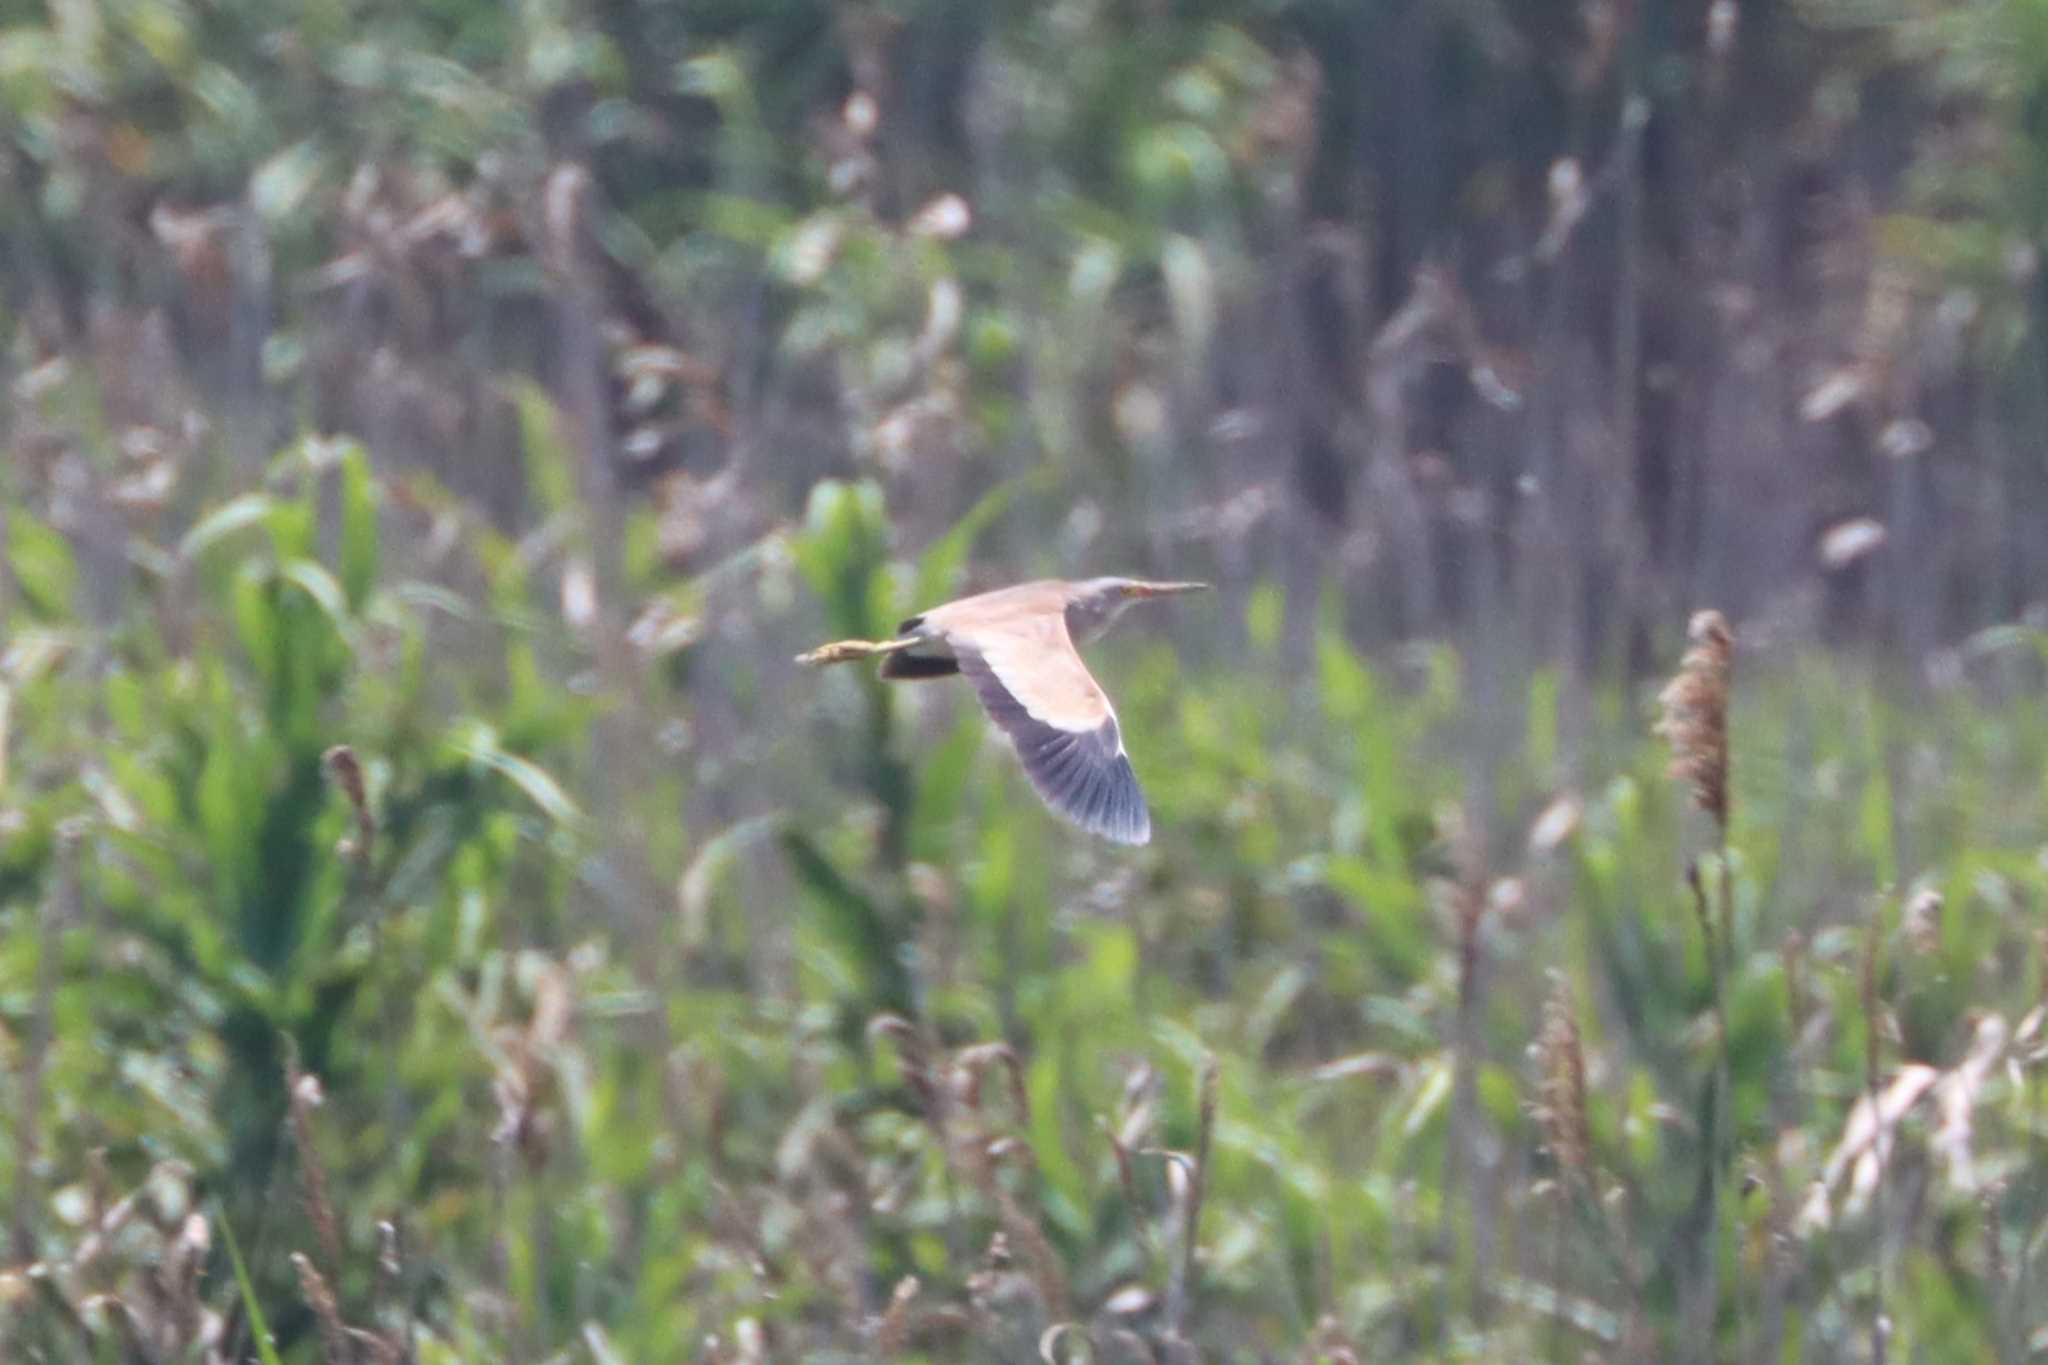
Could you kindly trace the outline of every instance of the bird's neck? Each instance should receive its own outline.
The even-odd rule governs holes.
[[[1099,638],[1106,633],[1120,613],[1123,603],[1103,610],[1092,610],[1076,606],[1068,606],[1066,616],[1069,635],[1077,645],[1087,644]]]

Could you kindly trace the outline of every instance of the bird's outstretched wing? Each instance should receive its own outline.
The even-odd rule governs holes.
[[[1061,615],[1039,615],[1005,620],[997,627],[951,633],[961,672],[971,681],[987,714],[1007,734],[1033,786],[1048,805],[1084,829],[1123,844],[1148,843],[1151,826],[1146,804],[1123,745],[1114,709],[1077,654]]]

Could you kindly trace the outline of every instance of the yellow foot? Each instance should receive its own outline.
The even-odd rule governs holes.
[[[820,666],[843,662],[865,657],[878,651],[874,642],[858,640],[844,640],[824,645],[796,657],[796,663],[809,666]]]

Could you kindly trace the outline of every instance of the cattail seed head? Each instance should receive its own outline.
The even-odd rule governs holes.
[[[1711,609],[1695,613],[1688,630],[1690,644],[1678,671],[1659,696],[1660,716],[1654,730],[1672,747],[1671,777],[1685,783],[1695,804],[1712,818],[1724,837],[1728,829],[1730,764],[1728,717],[1735,639],[1724,615]]]

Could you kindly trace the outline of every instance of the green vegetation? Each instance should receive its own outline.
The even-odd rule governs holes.
[[[1560,753],[1556,681],[1532,682],[1520,750],[1472,789],[1456,768],[1465,683],[1444,650],[1388,672],[1322,628],[1313,667],[1275,696],[1271,604],[1253,594],[1249,654],[1190,678],[1143,632],[1101,651],[1159,816],[1160,843],[1128,858],[1050,823],[964,703],[922,708],[855,674],[818,683],[817,719],[763,740],[827,792],[720,828],[681,821],[684,756],[613,800],[660,836],[628,874],[580,806],[607,702],[544,678],[538,656],[561,635],[517,548],[473,527],[459,551],[473,597],[395,576],[381,551],[394,498],[358,449],[297,446],[160,556],[159,597],[98,631],[73,615],[79,571],[62,537],[25,515],[9,531],[23,614],[9,651],[4,1056],[21,1089],[5,1161],[19,1231],[49,1278],[0,1277],[7,1332],[32,1359],[96,1359],[141,1332],[163,1358],[195,1358],[205,1312],[244,1340],[263,1303],[284,1358],[321,1359],[320,1331],[286,1252],[309,1256],[351,1324],[435,1361],[587,1351],[597,1358],[765,1358],[1025,1358],[1051,1327],[1054,1358],[1115,1358],[1125,1332],[1231,1359],[1264,1350],[1554,1357],[1680,1341],[1693,1311],[1742,1359],[1845,1349],[1888,1312],[1899,1359],[1981,1358],[2030,1330],[2043,965],[2030,910],[2048,890],[2033,811],[2048,762],[2048,718],[1956,689],[1928,707],[1896,709],[1855,669],[1808,659],[1738,675],[1730,851],[1689,821],[1640,695],[1604,694],[1576,781]],[[892,560],[874,489],[824,484],[786,552],[840,629],[870,630],[961,555],[962,537],[917,566]],[[1715,1021],[1715,952],[1683,872],[1692,849],[1714,905],[1729,875],[1725,1064]],[[1884,1161],[1859,1165],[1850,1138],[1874,1070],[1880,1091],[1925,1091],[1887,1123]],[[335,740],[361,759],[371,834],[321,764]],[[208,1257],[208,1228],[247,1247],[251,1289]],[[321,1104],[289,1105],[287,1042]],[[183,1305],[157,1286],[181,1256],[196,1257]],[[659,690],[659,660],[635,660],[622,687]],[[1199,1187],[1199,1255],[1181,1240]]]
[[[1833,0],[1692,7],[1439,0],[1019,4],[0,0],[0,1362],[1011,1362],[2028,1360],[2045,1343],[2048,717],[2041,323],[2048,7]],[[960,686],[887,687],[862,667],[801,674],[791,654],[1011,578],[1115,571],[1213,577],[1223,590],[1128,622],[1092,651],[1154,809],[1153,845],[1090,842],[1045,814]]]

